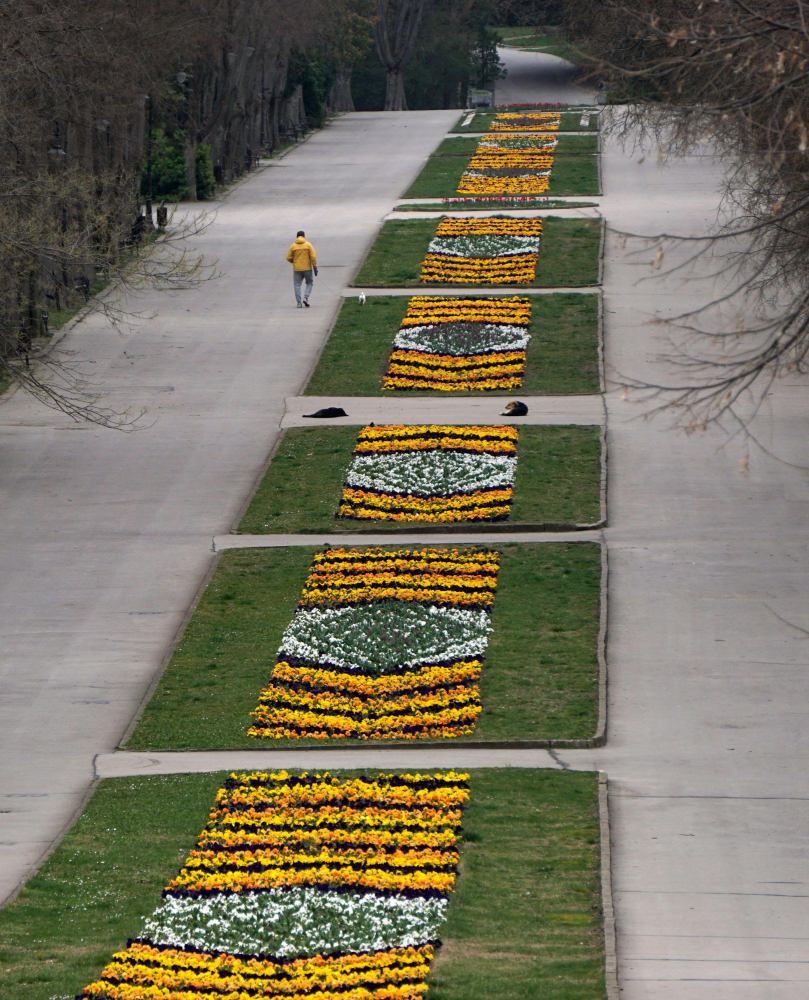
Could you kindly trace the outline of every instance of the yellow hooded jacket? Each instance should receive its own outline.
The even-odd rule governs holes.
[[[307,271],[317,266],[317,260],[314,248],[304,237],[297,237],[295,241],[290,247],[285,258],[293,264],[293,271]]]

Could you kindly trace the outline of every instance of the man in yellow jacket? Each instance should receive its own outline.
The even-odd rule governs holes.
[[[293,264],[293,276],[295,296],[298,308],[309,307],[308,299],[312,289],[313,281],[313,273],[317,276],[317,260],[314,248],[306,239],[304,231],[298,231],[296,240],[290,247],[285,258]],[[304,280],[306,284],[303,300],[301,298],[301,285]]]

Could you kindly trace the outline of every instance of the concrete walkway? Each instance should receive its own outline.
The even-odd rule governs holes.
[[[362,425],[370,423],[437,423],[470,424],[506,423],[517,425],[603,424],[605,417],[604,403],[601,395],[569,396],[525,396],[516,391],[509,396],[487,396],[483,399],[464,397],[369,397],[351,396],[329,397],[304,396],[287,398],[281,427],[304,427],[318,425]],[[523,417],[504,417],[503,408],[511,395],[527,404],[528,414]],[[313,419],[304,415],[329,406],[342,407],[348,415],[344,417]]]
[[[806,723],[809,683],[807,640],[806,570],[809,553],[809,387],[807,377],[793,376],[769,395],[756,429],[766,444],[793,466],[751,451],[749,472],[744,472],[745,448],[716,431],[687,437],[641,417],[645,409],[613,392],[608,395],[610,605],[608,746],[594,757],[610,774],[614,885],[621,984],[625,1000],[779,1000],[809,996],[809,733]],[[672,316],[707,301],[714,285],[706,279],[711,261],[666,277],[665,268],[683,255],[668,249],[660,274],[650,266],[657,251],[613,235],[607,242],[604,284],[607,377],[633,376],[651,381],[679,381],[683,374],[659,357],[667,348],[655,316]],[[662,166],[655,149],[633,151],[606,144],[602,212],[612,227],[631,232],[706,233],[715,215],[720,165],[700,154]]]
[[[263,548],[293,546],[318,546],[326,544],[334,547],[348,545],[390,545],[400,541],[411,545],[470,544],[493,544],[579,542],[603,542],[602,530],[586,530],[550,532],[509,531],[498,532],[482,530],[478,532],[461,531],[457,532],[425,532],[415,529],[404,537],[402,533],[353,534],[264,534],[260,535],[230,534],[215,536],[212,541],[213,550],[217,552],[236,548]]]
[[[554,56],[538,52],[524,51],[501,46],[497,49],[501,60],[506,66],[508,72],[505,78],[495,83],[495,104],[502,105],[531,101],[550,103],[556,102],[571,104],[594,103],[593,90],[576,84],[577,71],[574,66]]]
[[[91,781],[93,755],[116,746],[146,691],[213,560],[211,536],[228,531],[276,440],[286,397],[300,391],[324,339],[342,294],[384,217],[457,117],[456,111],[363,114],[341,117],[286,157],[239,185],[217,210],[217,220],[198,243],[210,259],[218,259],[223,278],[193,291],[147,296],[132,305],[150,318],[118,333],[96,318],[71,330],[62,346],[77,353],[117,409],[148,407],[143,430],[127,435],[76,424],[17,393],[0,401],[0,492],[3,512],[0,539],[0,691],[0,902],[13,891],[77,811]],[[320,270],[309,310],[296,310],[285,251],[301,227],[318,248]]]

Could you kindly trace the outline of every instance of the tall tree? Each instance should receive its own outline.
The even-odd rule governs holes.
[[[386,84],[385,110],[399,111],[407,109],[403,77],[403,71],[413,56],[420,26],[429,0],[377,0],[377,20],[375,33],[378,55],[387,75]]]
[[[343,0],[342,4],[335,4],[330,8],[331,20],[326,26],[326,42],[324,46],[334,64],[334,80],[329,95],[327,106],[331,111],[352,113],[355,109],[351,89],[351,79],[353,67],[373,45],[375,22],[375,0]]]

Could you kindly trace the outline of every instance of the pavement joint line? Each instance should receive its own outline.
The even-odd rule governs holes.
[[[299,767],[322,767],[345,768],[368,767],[469,767],[490,768],[513,767],[562,771],[567,769],[558,762],[548,747],[484,747],[461,743],[448,747],[442,744],[416,747],[400,743],[353,747],[347,746],[326,748],[321,746],[219,750],[186,749],[178,750],[129,751],[122,749],[98,755],[98,780],[146,774],[212,773],[243,768],[265,769]],[[588,760],[590,766],[576,768],[582,772],[599,773],[596,764]]]
[[[602,552],[606,547],[601,529],[592,531],[562,532],[517,532],[512,535],[497,534],[484,532],[476,533],[471,532],[407,534],[397,532],[362,535],[340,533],[298,534],[266,534],[262,535],[236,534],[217,535],[212,537],[212,551],[221,552],[229,549],[272,548],[294,546],[321,546],[408,544],[428,544],[489,543],[493,544],[516,543],[526,544],[533,543],[582,542],[595,542],[602,545]]]

